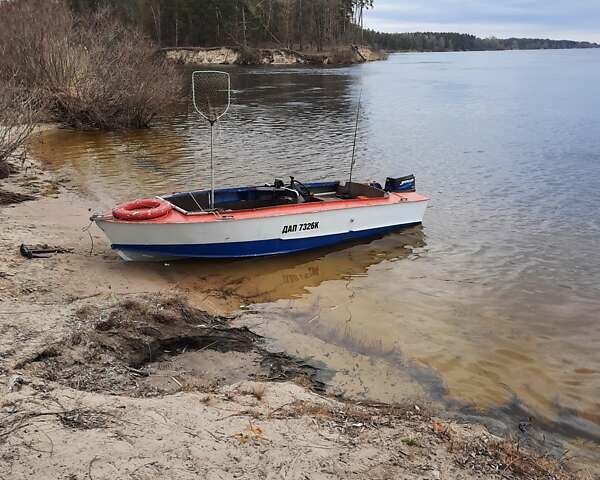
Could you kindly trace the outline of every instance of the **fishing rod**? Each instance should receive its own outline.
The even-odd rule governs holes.
[[[350,166],[349,184],[352,180],[353,169],[355,164],[355,158],[356,146],[358,127],[360,110],[362,94],[362,89],[360,90],[357,106],[355,126],[353,145],[352,153],[351,168]]]

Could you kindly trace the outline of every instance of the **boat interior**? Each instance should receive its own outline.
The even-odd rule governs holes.
[[[384,198],[389,194],[378,184],[374,183],[368,184],[353,182],[340,183],[340,181],[303,183],[291,177],[290,183],[286,184],[281,180],[275,180],[274,184],[256,187],[231,188],[214,190],[214,205],[216,210],[225,212],[230,211],[253,209],[310,202],[327,202],[360,198]],[[177,193],[160,197],[173,205],[175,209],[185,214],[191,214],[209,211],[210,207],[210,190],[200,190],[196,191]]]

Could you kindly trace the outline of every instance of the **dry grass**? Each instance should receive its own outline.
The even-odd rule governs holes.
[[[414,406],[394,405],[362,405],[351,402],[334,406],[330,404],[299,401],[272,412],[270,417],[279,418],[299,417],[304,416],[323,422],[333,422],[346,432],[359,431],[364,428],[395,428],[404,426],[416,431],[418,436],[411,434],[399,439],[400,444],[412,447],[430,445],[432,437],[437,438],[447,445],[448,452],[454,454],[457,465],[490,475],[500,473],[501,478],[512,478],[544,480],[568,480],[585,477],[573,475],[566,467],[562,459],[558,459],[545,455],[540,455],[520,448],[519,444],[509,438],[500,440],[493,437],[482,435],[465,435],[450,424],[433,418],[420,407],[417,411]]]
[[[112,421],[112,415],[104,411],[81,408],[65,408],[57,402],[57,409],[46,408],[39,410],[24,409],[19,400],[13,407],[18,409],[2,416],[0,419],[0,443],[4,441],[9,437],[17,435],[19,431],[27,428],[33,425],[37,419],[44,417],[53,417],[57,419],[66,427],[74,429],[91,429],[102,428]]]
[[[242,395],[248,395],[252,396],[258,400],[258,401],[262,401],[267,391],[267,386],[263,383],[253,383],[249,384],[246,384],[239,389],[238,388],[238,392]]]
[[[32,200],[36,197],[32,197],[34,196],[18,193],[5,191],[0,189],[0,205],[7,205],[19,203]]]
[[[508,439],[488,444],[488,451],[494,460],[505,465],[505,471],[511,471],[512,473],[526,478],[566,480],[572,478],[570,474],[566,472],[561,462],[555,459],[544,456],[538,456],[525,453],[519,448],[519,444]]]
[[[324,420],[333,419],[336,415],[334,411],[330,406],[326,404],[299,401],[294,403],[287,408],[285,410],[286,415],[295,417],[298,416],[310,416],[308,417]]]
[[[557,459],[546,455],[541,455],[522,449],[519,443],[510,438],[498,439],[491,439],[479,437],[465,439],[447,424],[437,419],[432,419],[432,432],[449,444],[448,450],[458,455],[457,463],[462,466],[469,466],[475,469],[487,468],[491,471],[500,470],[502,478],[509,478],[508,473],[517,478],[559,480],[568,480],[582,477],[573,475],[565,466],[562,458]]]

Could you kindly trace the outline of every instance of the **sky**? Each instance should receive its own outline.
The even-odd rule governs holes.
[[[470,33],[483,38],[493,36],[500,38],[515,37],[545,38],[600,42],[600,0],[374,0],[374,9],[365,13],[364,22],[366,27],[385,32],[404,32],[427,31]]]

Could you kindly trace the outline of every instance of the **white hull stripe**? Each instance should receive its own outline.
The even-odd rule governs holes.
[[[418,224],[414,223],[345,233],[298,239],[283,240],[279,239],[244,242],[235,242],[212,244],[168,245],[112,245],[112,248],[118,251],[125,260],[157,260],[175,258],[230,258],[275,255],[302,251],[334,245],[344,242],[378,236],[402,228]]]

